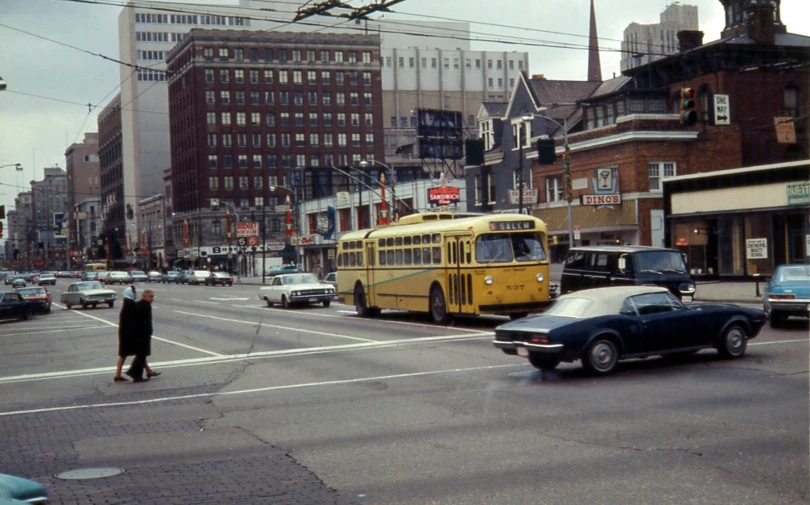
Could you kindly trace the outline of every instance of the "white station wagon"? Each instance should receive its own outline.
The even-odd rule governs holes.
[[[325,307],[329,307],[331,302],[335,297],[335,288],[328,284],[321,283],[315,274],[309,273],[296,273],[292,274],[284,274],[273,277],[269,286],[260,288],[258,298],[265,301],[268,307],[278,304],[285,308],[295,304],[304,304],[321,303]]]
[[[112,290],[105,288],[99,281],[85,281],[76,283],[70,285],[67,291],[62,293],[60,297],[60,302],[65,304],[66,308],[70,309],[75,305],[81,305],[84,309],[90,306],[95,307],[100,304],[107,304],[110,308],[114,308],[114,303],[117,297],[116,293]]]

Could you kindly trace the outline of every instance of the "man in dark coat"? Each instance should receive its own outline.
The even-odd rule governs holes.
[[[132,331],[133,349],[136,356],[126,374],[133,378],[133,382],[143,382],[149,380],[149,378],[160,374],[150,369],[146,362],[146,357],[151,354],[151,338],[153,330],[151,304],[154,299],[154,294],[152,290],[147,289],[142,292],[142,299],[135,303],[134,319]],[[147,373],[144,377],[144,369]]]

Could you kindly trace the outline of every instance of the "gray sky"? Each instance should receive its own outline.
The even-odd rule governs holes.
[[[20,162],[26,169],[20,174],[10,167],[0,169],[0,183],[26,187],[32,179],[40,179],[46,166],[65,166],[64,151],[75,140],[80,141],[85,131],[97,131],[96,116],[117,90],[120,72],[116,63],[0,26],[0,74],[8,84],[8,91],[0,91],[0,165]],[[0,0],[0,23],[110,57],[118,58],[117,18],[121,7],[54,0]],[[483,0],[406,0],[393,8],[397,12],[514,26],[518,19],[524,27],[587,36],[589,28],[589,0],[501,0],[495,3]],[[601,49],[618,49],[624,28],[631,22],[656,23],[662,10],[673,0],[595,0],[597,25]],[[528,51],[530,55],[530,72],[552,79],[585,80],[587,75],[587,52],[583,50],[473,43],[473,49]],[[508,35],[558,43],[587,43],[587,38],[474,24],[470,28],[475,35],[494,37]],[[720,0],[693,0],[682,2],[698,6],[700,26],[706,42],[718,39],[724,24]],[[791,33],[810,34],[810,0],[782,0],[782,19]],[[603,79],[619,73],[619,52],[602,51],[601,56]],[[0,185],[0,203],[10,208],[19,188]],[[33,94],[81,104],[101,105],[88,113],[88,107],[17,94],[10,91]],[[408,18],[401,14],[386,14],[386,19],[403,20]],[[351,0],[352,5],[361,5],[368,0]],[[293,0],[286,0],[294,10]],[[216,3],[237,3],[224,0]]]

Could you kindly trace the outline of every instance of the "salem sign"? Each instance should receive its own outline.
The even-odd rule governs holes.
[[[621,194],[605,194],[603,195],[581,195],[580,200],[582,205],[590,205],[594,206],[601,205],[617,205],[621,204]]]

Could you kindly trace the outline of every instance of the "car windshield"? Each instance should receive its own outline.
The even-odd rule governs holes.
[[[78,283],[77,288],[80,291],[96,289],[104,289],[101,283],[96,281],[92,281],[94,282],[86,282]]]
[[[231,276],[227,273],[223,272],[214,272],[213,276],[217,277],[226,278]]]
[[[810,281],[810,265],[793,265],[780,268],[777,277],[777,281]]]
[[[317,278],[314,274],[299,274],[295,275],[288,275],[283,277],[281,282],[285,285],[302,284],[318,283],[319,282]]]
[[[637,272],[676,273],[687,273],[681,254],[677,251],[650,251],[635,254],[635,264]]]
[[[589,310],[593,304],[592,300],[584,298],[568,297],[565,298],[561,298],[542,314],[545,315],[552,315],[556,316],[581,318],[589,316]]]
[[[52,274],[44,274],[40,276],[40,279],[53,278],[55,278],[56,277]]]
[[[24,288],[26,289],[21,289],[17,291],[19,294],[23,296],[42,295],[46,294],[46,292],[44,288]]]

